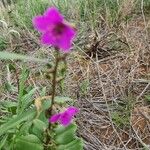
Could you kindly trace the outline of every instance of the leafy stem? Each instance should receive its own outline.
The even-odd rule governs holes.
[[[64,77],[58,77],[57,79],[58,68],[59,62],[63,61],[66,67],[66,60],[67,54],[65,54],[62,56],[60,56],[59,49],[58,48],[54,48],[56,49],[55,64],[54,68],[51,70],[54,70],[50,73],[52,73],[52,94],[51,94],[52,96],[51,101],[51,105],[49,109],[48,110],[48,116],[51,116],[52,114],[52,113],[54,102],[56,91],[56,87],[57,83],[58,83],[64,79]]]
[[[56,82],[57,78],[57,74],[59,61],[59,51],[57,47],[56,49],[55,64],[55,65],[52,72],[52,77],[53,75],[52,82],[52,90],[51,105],[50,107],[47,111],[48,116],[49,118],[52,114],[52,113],[54,102],[56,91],[57,80]],[[50,137],[49,132],[51,129],[51,123],[49,123],[49,126],[47,130],[46,129],[47,136],[46,143],[44,144],[48,145],[50,141]]]
[[[52,113],[54,102],[56,90],[57,80],[56,82],[57,78],[57,73],[59,61],[59,51],[56,47],[56,56],[55,60],[56,62],[55,63],[54,70],[52,74],[53,75],[52,84],[52,92],[51,105],[48,111],[49,112],[49,116],[53,115],[52,114]]]
[[[58,83],[64,78],[62,77],[57,77],[58,71],[59,62],[62,62],[60,61],[64,62],[65,66],[66,64],[66,58],[67,54],[65,54],[62,56],[60,55],[59,50],[60,49],[56,48],[55,62],[55,66],[53,68],[51,72],[52,74],[52,86],[51,101],[51,105],[49,109],[47,111],[48,117],[51,117],[52,115],[53,110],[53,106],[55,102],[56,90],[57,83]],[[47,130],[46,129],[47,134],[46,145],[49,145],[51,142],[51,138],[49,133],[52,129],[51,127],[51,123],[49,123],[49,126]]]

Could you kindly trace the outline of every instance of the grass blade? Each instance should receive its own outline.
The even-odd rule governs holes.
[[[2,52],[4,51],[0,52],[0,59],[3,60],[11,60],[9,59],[14,60],[21,60],[35,62],[48,63],[48,60],[44,59],[41,59],[28,56],[14,53],[6,52]]]

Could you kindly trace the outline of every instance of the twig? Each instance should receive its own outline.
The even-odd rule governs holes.
[[[149,82],[142,92],[140,94],[136,99],[137,102],[142,95],[143,95],[150,85],[150,82]]]
[[[145,27],[146,37],[148,37],[148,33],[147,29],[146,20],[144,12],[144,0],[141,0],[141,10],[144,23]]]
[[[135,133],[136,137],[136,139],[140,142],[143,147],[149,149],[149,146],[145,144],[139,136],[138,134],[133,127],[134,126],[131,126],[134,133]]]
[[[131,82],[140,83],[150,83],[150,80],[142,79],[135,79]]]

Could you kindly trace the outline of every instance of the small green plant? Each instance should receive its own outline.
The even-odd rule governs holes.
[[[145,99],[149,104],[150,102],[150,95],[146,95],[145,98]]]
[[[82,95],[86,95],[88,93],[89,85],[89,81],[90,80],[87,79],[83,80],[80,84],[80,90]]]
[[[113,105],[113,109],[114,109],[112,113],[112,120],[117,127],[121,128],[125,127],[129,127],[130,123],[131,112],[133,108],[134,103],[132,98],[128,97],[127,98],[123,100],[119,103],[117,105]]]
[[[112,119],[113,121],[117,127],[122,127],[120,128],[127,126],[129,126],[130,121],[129,123],[130,116],[130,113],[128,112],[129,113],[124,113],[122,117],[122,113],[115,111],[117,112],[113,112],[112,115]]]
[[[6,49],[7,45],[7,44],[6,40],[2,37],[0,37],[0,51],[2,51]]]

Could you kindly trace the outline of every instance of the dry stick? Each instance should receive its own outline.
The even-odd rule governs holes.
[[[144,23],[145,27],[144,29],[146,34],[146,38],[148,38],[148,33],[147,29],[146,20],[144,12],[144,0],[141,0],[141,10]]]
[[[143,95],[146,91],[150,85],[150,82],[149,82],[142,92],[141,94],[140,92],[140,94],[136,99],[137,102],[139,100],[142,95],[143,97]]]
[[[141,144],[144,148],[149,149],[149,145],[145,144],[139,136],[137,132],[135,130],[133,126],[131,126],[133,131],[135,134],[136,138]]]

